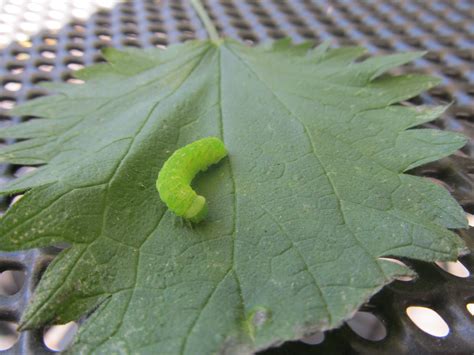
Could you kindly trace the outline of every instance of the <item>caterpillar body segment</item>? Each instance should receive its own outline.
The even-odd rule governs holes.
[[[202,221],[207,214],[207,203],[205,198],[197,194],[190,185],[197,173],[207,170],[209,166],[217,163],[227,155],[227,151],[222,141],[216,137],[207,137],[189,144],[175,151],[164,164],[159,173],[156,185],[158,191],[161,199],[167,206],[172,211],[177,215],[182,217],[195,223]]]

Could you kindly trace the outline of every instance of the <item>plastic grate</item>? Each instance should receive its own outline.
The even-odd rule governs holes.
[[[401,68],[397,72],[427,73],[442,78],[441,85],[409,101],[418,104],[436,104],[454,102],[448,112],[432,125],[474,137],[474,6],[471,0],[396,1],[358,0],[317,1],[304,0],[209,0],[203,1],[221,34],[241,40],[251,45],[288,36],[297,42],[308,40],[316,44],[324,40],[331,40],[333,45],[363,45],[372,55],[398,51],[427,50],[425,57]],[[187,0],[154,1],[150,0],[117,1],[81,0],[0,0],[0,127],[29,119],[25,117],[10,118],[4,114],[11,106],[48,93],[37,84],[47,81],[78,82],[71,73],[84,66],[103,61],[100,51],[104,46],[165,47],[170,44],[197,38],[206,39],[206,32]],[[289,342],[264,354],[363,353],[471,353],[474,348],[474,318],[465,305],[474,302],[474,257],[465,255],[460,260],[470,273],[468,277],[461,278],[450,274],[434,264],[401,260],[419,272],[419,279],[410,281],[396,281],[382,290],[363,309],[379,317],[387,332],[383,340],[371,341],[359,335],[348,325],[325,334],[322,342],[316,345],[299,342]],[[19,253],[0,253],[0,271],[17,270],[26,272],[26,277],[18,292],[12,295],[0,295],[0,328],[5,333],[5,323],[18,321],[42,273],[59,249],[50,248]],[[473,174],[474,170],[474,147],[472,142],[455,155],[415,170],[416,174],[427,176],[450,190],[468,213],[474,214]],[[434,337],[420,330],[407,316],[405,309],[413,304],[435,309],[450,326],[450,334],[441,338]],[[36,354],[50,351],[43,342],[43,330],[23,332],[7,353]],[[1,165],[0,170],[0,183],[29,172],[27,167]],[[472,229],[458,233],[474,248],[474,233]],[[5,198],[0,201],[0,212],[4,212],[15,199]],[[13,142],[0,141],[0,145]]]

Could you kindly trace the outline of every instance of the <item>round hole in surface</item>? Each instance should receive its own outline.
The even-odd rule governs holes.
[[[38,169],[37,167],[29,166],[21,166],[21,167],[16,170],[15,169],[14,176],[17,178],[27,175],[32,173]]]
[[[13,108],[16,102],[14,98],[6,97],[0,97],[0,108],[3,109],[8,110]]]
[[[0,351],[4,351],[9,349],[13,347],[18,340],[19,336],[19,334],[17,330],[16,330],[18,326],[16,323],[4,321],[0,321]]]
[[[474,316],[474,303],[468,303],[466,306],[467,309],[470,314]]]
[[[6,270],[0,273],[0,295],[6,296],[10,296],[15,294],[20,291],[24,283],[25,279],[25,272],[21,270]]]
[[[405,35],[406,33],[406,28],[404,27],[403,26],[390,24],[389,27],[390,30],[396,34],[401,35]]]
[[[101,34],[97,36],[100,40],[105,41],[109,41],[113,38],[109,35],[107,34]]]
[[[167,42],[166,38],[155,37],[155,38],[150,39],[150,43],[151,43],[156,46],[167,46],[168,44],[168,40]]]
[[[78,324],[74,322],[70,322],[62,325],[56,325],[46,329],[44,333],[43,338],[44,343],[50,350],[58,352],[66,350],[71,343],[78,329]]]
[[[194,30],[191,26],[191,25],[187,23],[185,23],[178,25],[177,28],[179,31],[184,32],[194,32]]]
[[[74,22],[70,23],[70,26],[73,31],[76,31],[82,33],[86,32],[86,27],[83,23],[77,22]]]
[[[450,330],[448,325],[440,315],[435,311],[430,308],[419,306],[411,306],[406,309],[406,312],[411,321],[420,329],[426,333],[433,336],[438,337],[444,337],[448,335]]]
[[[468,221],[469,226],[474,227],[474,214],[468,213],[466,213],[466,214]]]
[[[45,72],[51,72],[54,68],[54,64],[45,62],[41,62],[37,64],[37,68],[42,71]]]
[[[79,79],[72,76],[68,74],[66,74],[63,78],[64,81],[71,84],[75,84],[77,85],[84,84],[84,80]]]
[[[152,15],[147,16],[147,20],[152,23],[161,23],[164,21],[159,17],[161,16],[155,15],[154,14]]]
[[[4,89],[8,91],[15,92],[21,90],[22,86],[21,82],[8,80],[3,85]]]
[[[230,22],[232,26],[237,28],[238,29],[246,31],[250,31],[251,29],[251,27],[246,23],[242,20],[235,20]]]
[[[100,54],[94,56],[93,61],[95,63],[103,63],[107,62],[105,58]],[[106,47],[105,43],[103,47],[100,48],[104,48]]]
[[[166,37],[166,32],[165,28],[160,25],[150,25],[149,27],[148,25],[148,30],[154,34],[161,37]]]
[[[302,36],[307,39],[311,39],[314,40],[318,38],[317,36],[312,30],[308,29],[302,29],[297,32]]]
[[[30,58],[30,54],[26,52],[16,52],[14,55],[16,59],[20,61],[24,61]]]
[[[136,30],[134,29],[128,28],[124,28],[123,30],[122,28],[122,33],[125,37],[132,38],[138,38],[138,34]]]
[[[442,62],[442,58],[440,53],[434,52],[429,52],[423,57],[426,59],[434,63],[438,63],[438,64]]]
[[[372,43],[376,46],[382,49],[392,49],[393,46],[392,45],[390,41],[386,39],[382,39],[376,38],[372,40]]]
[[[252,44],[258,41],[257,37],[251,32],[249,31],[239,31],[239,35],[242,39],[250,44]]]
[[[40,55],[44,57],[45,58],[52,59],[56,57],[56,53],[52,51],[48,50],[44,50],[40,52]]]
[[[466,91],[468,95],[473,96],[474,96],[474,85],[468,85],[465,90]]]
[[[129,8],[122,8],[121,11],[123,14],[133,16],[135,15],[135,11],[133,9]]]
[[[266,18],[270,18],[270,15],[263,9],[259,8],[255,8],[251,11],[256,15],[260,17]]]
[[[443,72],[446,76],[457,79],[462,80],[463,78],[461,71],[459,69],[452,67],[448,67],[444,69]]]
[[[280,39],[286,37],[286,33],[280,30],[274,29],[272,29],[267,32],[269,36],[273,38],[274,39]]]
[[[447,89],[442,87],[437,87],[430,90],[429,89],[429,93],[433,96],[442,100],[449,101],[453,100],[452,99],[451,95]]]
[[[271,19],[267,19],[263,18],[265,19],[259,19],[260,23],[265,26],[270,28],[274,29],[278,27],[276,23]]]
[[[110,43],[109,43],[106,41],[97,41],[95,42],[94,43],[94,48],[100,50],[105,48],[110,47]],[[97,58],[97,57],[98,56],[94,57]]]
[[[474,59],[474,52],[468,49],[458,49],[454,51],[454,54],[459,58],[466,61],[470,61]]]
[[[58,37],[44,36],[42,40],[44,41],[42,42],[49,46],[52,46],[57,45],[58,41]]]
[[[96,13],[97,16],[102,17],[109,17],[111,15],[110,12],[105,9],[99,9]]]
[[[179,37],[179,40],[183,42],[184,42],[196,39],[194,33],[185,33]]]
[[[68,36],[71,42],[74,42],[76,44],[80,44],[85,42],[85,38],[82,36],[75,33],[73,33]]]
[[[185,16],[187,15],[181,14],[174,14],[173,16],[176,20],[181,21],[185,21],[189,19]],[[212,16],[211,17],[212,19]]]
[[[296,17],[293,17],[289,19],[291,23],[295,26],[300,27],[305,27],[306,25],[304,21]]]
[[[455,110],[455,117],[461,120],[474,121],[474,114],[470,108],[466,107],[456,107]]]
[[[50,77],[42,75],[33,75],[32,79],[31,77],[31,82],[35,84],[38,84],[44,82],[49,82],[53,80]]]
[[[84,68],[84,64],[83,64],[79,62],[73,61],[69,61],[67,64],[67,68],[68,68],[74,71],[79,70],[83,68]]]
[[[150,4],[146,3],[145,4],[145,10],[149,12],[158,12],[158,11],[157,7],[153,5],[153,3]]]
[[[330,30],[331,34],[332,34],[337,37],[345,37],[346,35],[345,31],[341,28],[335,28]]]
[[[470,273],[468,269],[459,261],[455,261],[457,262],[436,262],[436,265],[445,271],[453,275],[461,278],[465,278],[469,277]]]
[[[379,341],[385,338],[387,334],[387,331],[382,321],[373,314],[368,312],[359,311],[355,314],[353,318],[347,321],[348,326],[358,335],[363,338],[372,341]]]
[[[311,345],[315,345],[319,344],[323,342],[325,338],[325,336],[323,332],[317,332],[313,334],[305,337],[301,339],[302,342]]]
[[[410,103],[419,106],[417,105],[422,105],[424,101],[423,100],[420,96],[414,96],[416,97],[412,97],[406,101]]]
[[[450,47],[455,47],[456,45],[456,38],[451,36],[437,36],[436,39],[437,41],[445,46]]]
[[[13,197],[11,201],[9,206],[11,207],[12,206],[20,200],[24,195],[22,194],[18,195],[17,195]]]
[[[126,40],[122,40],[122,44],[127,47],[132,47],[141,48],[141,43],[139,41],[132,39],[124,39]]]
[[[7,65],[7,70],[12,74],[20,74],[24,72],[25,68],[23,65],[15,64],[16,63],[12,63]]]
[[[123,18],[121,19],[122,25],[129,26],[133,26],[135,27],[139,24],[133,19],[125,18],[124,20]]]
[[[335,25],[333,20],[329,17],[325,15],[320,15],[318,18],[320,22],[328,26],[333,26]]]
[[[74,56],[82,56],[84,55],[84,51],[82,49],[78,48],[71,48],[69,51],[70,54]]]
[[[423,46],[421,41],[420,40],[420,39],[413,37],[404,37],[404,42],[413,47],[422,48]]]

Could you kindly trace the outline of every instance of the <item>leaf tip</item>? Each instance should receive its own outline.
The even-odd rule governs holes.
[[[459,149],[463,147],[469,142],[469,138],[463,134],[458,132],[453,132],[449,131],[448,133],[449,133],[452,139],[452,143],[457,146],[457,149]]]

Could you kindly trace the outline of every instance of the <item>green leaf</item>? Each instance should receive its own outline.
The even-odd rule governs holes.
[[[2,187],[2,194],[27,192],[0,220],[1,249],[9,251],[65,243],[69,245],[48,267],[20,324],[25,329],[74,320],[89,312],[71,352],[177,354],[250,353],[313,331],[337,327],[374,293],[397,276],[412,272],[380,257],[407,257],[425,260],[453,260],[466,250],[461,239],[445,228],[466,228],[464,212],[447,191],[422,178],[404,174],[406,170],[450,154],[465,144],[465,138],[454,133],[412,128],[439,116],[443,108],[407,107],[396,104],[438,84],[436,79],[420,75],[388,76],[383,72],[421,56],[419,52],[355,61],[365,51],[360,48],[328,49],[327,43],[310,51],[306,45],[295,46],[283,40],[273,46],[250,48],[229,40],[217,44],[207,41],[171,46],[168,50],[126,51],[108,50],[105,54],[110,63],[88,68],[78,74],[87,81],[84,85],[52,85],[57,95],[35,100],[16,108],[13,114],[43,117],[0,131],[0,137],[28,138],[1,151],[2,162],[41,165],[37,171]],[[161,166],[174,150],[207,135],[222,138],[230,156],[198,177],[193,186],[210,203],[207,220],[191,228],[181,223],[161,202],[154,184]]]

